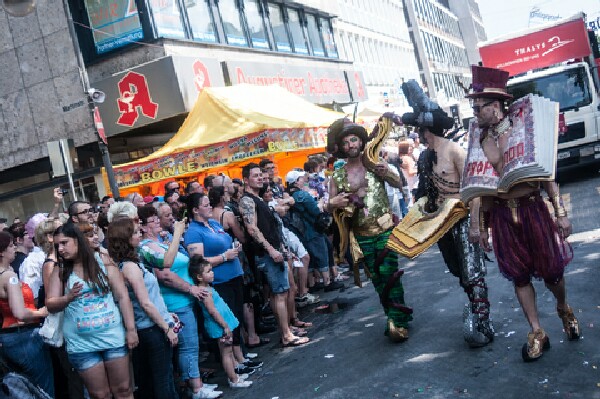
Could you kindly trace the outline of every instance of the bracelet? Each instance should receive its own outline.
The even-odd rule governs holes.
[[[480,209],[479,214],[479,231],[482,232],[486,232],[488,228],[485,218],[485,213],[484,211]]]
[[[566,217],[567,215],[566,209],[562,206],[557,207],[559,208],[555,208],[555,217]]]
[[[227,258],[225,254],[226,253],[222,253],[221,255],[223,262],[223,263],[227,262]]]

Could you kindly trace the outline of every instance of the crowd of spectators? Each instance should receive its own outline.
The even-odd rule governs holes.
[[[55,206],[48,214],[38,213],[24,222],[17,220],[0,233],[0,308],[2,322],[0,355],[8,367],[18,370],[54,398],[217,398],[223,394],[216,384],[203,382],[201,353],[213,347],[231,388],[250,388],[253,374],[262,364],[251,350],[271,342],[266,333],[279,332],[275,345],[283,347],[302,346],[309,342],[309,328],[313,325],[299,317],[303,308],[321,302],[318,293],[343,289],[349,258],[333,250],[339,235],[330,215],[323,211],[328,198],[327,181],[334,167],[341,165],[321,155],[311,156],[304,165],[279,178],[275,163],[269,159],[243,166],[241,180],[220,174],[207,176],[203,181],[168,181],[161,197],[134,192],[116,200],[107,195],[94,205],[85,201],[70,202],[61,213],[62,190],[54,189]],[[63,346],[45,344],[37,332],[45,316],[62,313]]]

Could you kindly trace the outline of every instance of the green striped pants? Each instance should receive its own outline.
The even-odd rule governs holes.
[[[412,309],[405,306],[403,286],[401,280],[402,271],[398,269],[398,258],[396,253],[385,248],[388,238],[391,233],[391,230],[375,236],[355,236],[364,256],[364,267],[368,268],[375,289],[378,294],[385,313],[388,319],[391,319],[396,327],[408,327],[408,322],[412,320]]]

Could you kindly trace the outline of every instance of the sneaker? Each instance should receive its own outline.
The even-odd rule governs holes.
[[[305,296],[300,297],[296,297],[295,300],[296,306],[299,308],[303,308],[307,306],[308,304],[308,299],[305,294]]]
[[[218,384],[213,384],[203,383],[203,388],[211,390],[214,390],[218,388]]]
[[[243,366],[244,367],[237,366],[235,367],[235,371],[238,375],[242,374],[246,374],[251,375],[256,371],[255,369]]]
[[[246,358],[242,365],[248,368],[249,368],[253,369],[262,367],[263,363],[264,362],[258,361],[253,361],[249,359]]]
[[[241,380],[247,380],[249,377],[249,375],[247,374],[238,374],[238,379]]]
[[[324,288],[324,285],[321,283],[316,283],[313,287],[309,287],[308,290],[309,293],[314,293],[318,292]]]
[[[307,298],[308,304],[315,304],[320,302],[320,297],[317,295],[315,295],[308,293],[304,295]]]
[[[203,386],[199,391],[192,394],[192,399],[214,399],[218,398],[222,395],[223,391],[215,391],[207,389]]]
[[[258,354],[256,353],[251,352],[247,352],[246,354],[246,358],[249,359],[253,359],[258,357]]]
[[[332,281],[330,284],[324,287],[324,291],[326,292],[330,292],[336,290],[340,290],[338,289],[344,288],[344,284],[340,282],[336,281]]]
[[[247,388],[251,386],[253,382],[251,381],[242,380],[239,377],[237,382],[228,381],[231,388]]]

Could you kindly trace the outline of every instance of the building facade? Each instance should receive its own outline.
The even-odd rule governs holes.
[[[152,153],[176,133],[203,87],[248,83],[263,85],[278,84],[316,104],[324,105],[362,101],[368,98],[362,73],[340,55],[333,31],[333,21],[338,8],[332,2],[324,0],[287,1],[276,0],[68,0],[69,8],[91,86],[106,93],[105,101],[98,106],[113,164],[128,162]],[[4,142],[0,149],[0,216],[23,217],[51,206],[53,187],[66,185],[66,178],[53,178],[47,142],[64,138],[74,139],[75,148],[75,185],[81,198],[93,201],[107,193],[99,172],[102,164],[92,117],[87,106],[87,96],[83,93],[76,54],[69,35],[68,22],[61,6],[49,0],[39,0],[35,12],[23,18],[12,17],[0,10],[0,63],[8,73],[0,77],[0,136]]]
[[[410,39],[408,27],[405,21],[404,6],[402,0],[337,0],[339,11],[338,17],[334,22],[334,30],[340,58],[352,61],[356,69],[363,71],[366,86],[369,96],[366,105],[377,109],[388,107],[403,109],[408,106],[401,90],[401,82],[411,79],[419,80],[419,69],[415,56],[415,48]]]
[[[485,39],[485,32],[483,28],[477,4],[474,0],[404,0],[407,21],[411,38],[416,50],[421,80],[428,91],[429,96],[454,116],[457,120],[472,116],[469,103],[465,98],[463,87],[468,87],[471,83],[471,76],[470,65],[476,63],[480,60],[477,49],[477,42]]]

